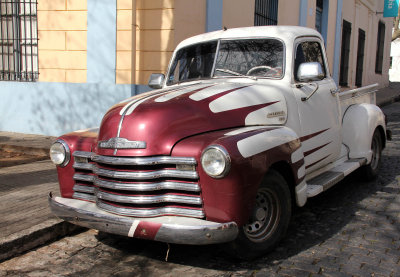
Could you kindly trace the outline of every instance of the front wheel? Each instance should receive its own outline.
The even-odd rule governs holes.
[[[255,206],[247,224],[240,228],[238,238],[227,245],[229,252],[238,258],[245,259],[252,259],[268,252],[273,249],[285,234],[289,224],[291,216],[291,197],[288,185],[285,179],[277,171],[271,170],[266,174],[257,192]]]

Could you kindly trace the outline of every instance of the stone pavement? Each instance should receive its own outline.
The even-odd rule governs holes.
[[[58,193],[57,173],[53,164],[48,160],[4,168],[0,168],[0,261],[38,246],[62,236],[77,228],[75,226],[58,219],[52,215],[48,206],[46,195],[51,191]]]
[[[42,161],[19,166],[0,168],[0,217],[7,220],[0,220],[0,260],[3,260],[53,239],[69,232],[73,225],[60,221],[51,215],[47,206],[47,198],[46,196],[49,191],[58,192],[55,167],[48,161]],[[46,136],[24,134],[0,131],[0,156],[2,151],[22,153],[34,156],[39,160],[48,155],[48,151],[55,138]],[[393,83],[387,88],[382,89],[377,92],[377,105],[385,105],[391,103],[399,99],[400,95],[400,87],[399,83]],[[14,221],[12,215],[15,211],[16,215]]]

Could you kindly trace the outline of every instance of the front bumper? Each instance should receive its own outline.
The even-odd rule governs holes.
[[[48,199],[51,210],[59,218],[84,227],[91,228],[110,233],[132,237],[160,241],[169,243],[199,245],[222,243],[234,240],[238,234],[238,228],[235,222],[219,223],[193,218],[174,216],[165,216],[150,218],[136,218],[112,214],[99,209],[94,203],[80,200],[58,197],[53,197],[50,192]]]

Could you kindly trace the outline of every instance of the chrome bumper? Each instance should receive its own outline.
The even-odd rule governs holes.
[[[99,209],[94,203],[80,200],[58,197],[53,197],[51,192],[48,197],[49,204],[52,211],[59,218],[84,227],[91,228],[110,233],[132,237],[147,239],[171,243],[182,244],[200,245],[222,243],[234,240],[237,236],[238,232],[238,228],[235,222],[219,223],[193,218],[174,216],[165,216],[150,218],[136,218],[112,214]]]

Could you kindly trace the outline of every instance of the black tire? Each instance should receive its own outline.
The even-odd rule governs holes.
[[[382,150],[383,148],[381,134],[380,136],[379,130],[376,129],[373,135],[371,144],[372,156],[371,162],[367,165],[363,166],[361,169],[361,173],[364,179],[368,181],[372,180],[376,178],[378,174],[381,162],[381,156]]]
[[[253,214],[250,216],[249,223],[239,228],[239,234],[236,240],[226,245],[226,250],[236,258],[248,260],[258,257],[272,250],[282,238],[285,234],[289,224],[291,216],[291,204],[292,206],[291,196],[287,182],[277,171],[270,170],[265,176],[258,190]]]

